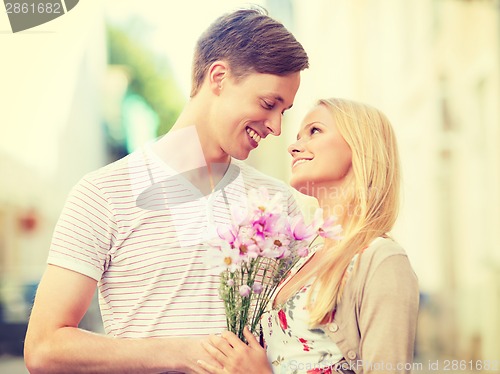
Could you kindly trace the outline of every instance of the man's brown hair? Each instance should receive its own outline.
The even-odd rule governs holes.
[[[251,73],[262,73],[282,76],[303,70],[309,67],[308,57],[303,47],[287,29],[279,22],[268,16],[264,8],[241,9],[221,16],[200,36],[196,45],[193,63],[191,97],[195,96],[200,88],[211,64],[218,60],[228,61],[233,78],[240,79]]]

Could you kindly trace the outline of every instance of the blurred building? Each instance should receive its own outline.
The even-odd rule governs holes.
[[[126,155],[158,135],[160,119],[164,128],[169,128],[178,114],[177,108],[183,100],[176,85],[172,83],[172,73],[168,64],[150,52],[145,44],[133,38],[134,30],[107,25],[103,5],[95,2],[88,4],[78,4],[75,10],[49,23],[24,33],[2,35],[2,58],[0,62],[0,90],[2,109],[0,113],[2,132],[0,139],[0,173],[3,177],[0,184],[0,358],[5,353],[21,355],[26,328],[36,288],[44,271],[53,231],[66,199],[71,189],[85,174]],[[79,326],[94,331],[103,331],[96,299]]]
[[[108,160],[104,139],[101,101],[102,83],[106,70],[105,34],[102,13],[96,5],[79,4],[78,11],[71,12],[39,28],[34,32],[2,35],[1,86],[1,101],[0,122],[3,130],[0,139],[0,280],[0,353],[22,353],[25,329],[36,287],[44,270],[53,229],[70,189],[85,173],[105,164]]]
[[[293,10],[293,31],[310,55],[311,68],[302,74],[302,83],[291,115],[285,116],[284,136],[265,143],[260,155],[253,154],[250,159],[257,167],[286,180],[289,172],[289,156],[283,151],[294,139],[301,118],[317,98],[336,96],[367,102],[381,109],[391,120],[398,136],[403,168],[403,205],[395,235],[406,249],[419,279],[422,293],[417,352],[421,358],[450,358],[500,360],[500,255],[497,231],[500,221],[500,2],[493,0],[337,0],[290,0]]]

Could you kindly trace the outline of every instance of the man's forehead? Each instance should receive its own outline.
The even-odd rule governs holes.
[[[262,73],[253,73],[246,77],[248,83],[255,86],[259,91],[259,94],[267,97],[287,106],[287,109],[291,108],[297,88],[300,83],[300,77],[298,77],[294,74],[284,76]]]

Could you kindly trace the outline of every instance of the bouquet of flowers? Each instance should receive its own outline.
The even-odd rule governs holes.
[[[211,258],[213,268],[220,273],[220,283],[219,293],[225,305],[227,328],[243,340],[243,329],[246,324],[251,332],[255,333],[261,317],[277,287],[299,258],[307,256],[309,252],[309,246],[318,236],[338,239],[342,230],[340,225],[336,225],[336,216],[324,220],[322,209],[317,209],[311,223],[306,225],[301,215],[290,217],[283,213],[282,198],[280,192],[271,198],[264,187],[249,192],[249,204],[247,212],[232,210],[233,223],[228,227],[217,227],[219,238],[211,243],[215,253]]]

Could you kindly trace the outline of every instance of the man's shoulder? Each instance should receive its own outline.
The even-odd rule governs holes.
[[[133,175],[136,172],[143,169],[145,170],[148,163],[146,156],[140,151],[135,151],[123,157],[89,172],[82,177],[82,181],[86,181],[98,185],[104,184],[125,179],[130,179]]]

